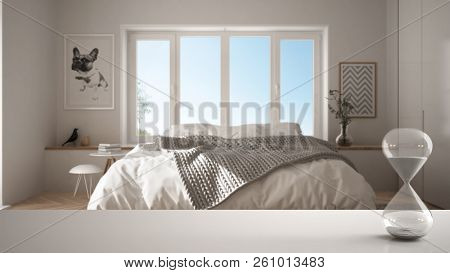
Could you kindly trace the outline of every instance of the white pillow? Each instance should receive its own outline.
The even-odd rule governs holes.
[[[242,124],[244,125],[236,126],[232,126],[226,129],[226,133],[227,137],[232,138],[237,138],[256,137],[268,135],[270,134],[270,124]]]
[[[159,147],[159,142],[152,142],[150,143],[142,143],[138,144],[130,151],[125,155],[125,158],[129,158],[147,156],[155,156],[159,155],[161,150]]]
[[[277,124],[273,124],[272,127],[271,132],[272,130],[272,135],[301,135],[302,133],[301,129],[298,123],[282,122],[281,122]]]
[[[297,135],[301,135],[301,130],[298,123],[290,123],[284,122],[286,123],[270,124],[246,124],[238,126],[232,126],[227,129],[221,130],[226,132],[226,136],[230,138],[260,137],[267,136]]]
[[[172,125],[169,131],[169,136],[174,137],[178,137],[196,135],[210,135],[228,138],[237,138],[254,137],[271,136],[294,135],[301,135],[301,130],[298,123],[293,123],[281,122],[283,123],[271,124],[246,124],[238,126],[233,126],[227,127],[208,124],[190,124]]]
[[[222,128],[219,126],[208,124],[198,123],[200,124],[188,124],[172,125],[169,131],[169,136],[172,137],[179,137],[195,135],[209,135],[220,136]]]

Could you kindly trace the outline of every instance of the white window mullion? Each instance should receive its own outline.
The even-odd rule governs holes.
[[[222,70],[221,33],[213,32],[177,32],[177,82],[176,86],[178,103],[177,104],[177,124],[202,123],[207,123],[220,125],[222,116],[220,104],[222,96]]]
[[[127,107],[130,111],[131,115],[128,115],[127,122],[128,126],[127,127],[127,139],[132,142],[137,142],[136,131],[137,131],[136,114],[136,79],[135,78],[137,74],[137,63],[136,59],[137,55],[136,49],[137,45],[137,39],[136,35],[130,35],[128,42],[127,48],[129,56],[127,67],[128,65],[129,74],[127,75],[128,87],[129,90],[128,95]]]
[[[321,81],[322,78],[320,74],[321,70],[321,51],[320,34],[312,32],[278,32],[277,46],[278,46],[277,54],[278,60],[278,73],[277,75],[280,89],[278,96],[281,105],[284,106],[283,113],[288,115],[290,115],[282,119],[291,122],[298,122],[297,117],[292,117],[297,120],[292,120],[290,114],[292,110],[290,103],[295,101],[296,105],[295,113],[296,115],[300,114],[299,110],[303,112],[303,107],[305,102],[298,98],[293,97],[296,93],[300,94],[298,89],[308,84],[312,84],[312,97],[309,99],[311,103],[311,108],[307,110],[310,116],[311,127],[308,127],[307,133],[323,139],[324,131],[324,120],[327,116],[323,114],[324,108],[324,103],[326,103],[322,90]],[[297,42],[308,41],[312,41],[312,46],[311,51],[312,64],[305,63],[304,65],[312,65],[311,76],[308,75],[308,79],[304,79],[300,82],[298,82],[298,86],[289,86],[286,90],[286,86],[282,86],[282,80],[281,67],[283,62],[281,59],[283,50],[282,43],[285,41]],[[301,128],[304,133],[308,120],[302,120]],[[286,99],[291,102],[288,104]]]
[[[280,41],[278,33],[273,33],[271,37],[271,66],[272,74],[271,72],[272,77],[271,82],[271,123],[276,124],[280,123],[280,60],[279,55],[280,57],[279,43]]]
[[[180,83],[180,34],[174,34],[174,45],[171,56],[171,71],[173,74],[173,78],[171,88],[171,125],[178,125],[180,120],[180,95],[179,89]]]
[[[221,101],[220,105],[221,117],[221,125],[226,128],[230,126],[230,121],[231,111],[229,103],[229,86],[230,88],[229,79],[229,33],[222,33],[221,36]]]
[[[314,116],[313,120],[314,128],[314,136],[321,138],[325,138],[325,135],[329,132],[324,132],[323,128],[324,112],[327,116],[328,110],[326,106],[326,102],[325,95],[321,92],[322,90],[321,79],[324,75],[320,75],[321,71],[321,43],[320,34],[315,34],[314,37],[314,59],[313,63],[314,69],[313,67],[314,79],[314,106],[313,104],[314,112]]]
[[[167,102],[171,105],[173,96],[171,88],[173,81],[175,64],[172,55],[174,54],[175,40],[173,33],[156,33],[136,32],[129,35],[127,41],[127,47],[128,53],[127,64],[129,72],[127,76],[127,103],[126,107],[129,112],[127,119],[127,143],[136,143],[153,134],[162,134],[170,124],[171,120],[167,120],[167,113],[171,117],[172,109],[167,109]],[[149,80],[146,74],[141,74],[144,72],[138,70],[138,65],[139,61],[150,61],[144,57],[138,55],[138,43],[145,47],[142,43],[154,43],[162,42],[166,42],[168,51],[166,57],[171,59],[166,59],[168,63],[167,85],[159,83],[156,79]],[[138,96],[137,91],[139,81],[141,88],[145,89],[144,93],[153,98],[149,102],[156,103],[156,107],[149,110],[158,112],[154,116],[153,125],[149,127],[148,135],[142,135],[138,133],[139,125],[137,121],[138,109],[137,102]]]

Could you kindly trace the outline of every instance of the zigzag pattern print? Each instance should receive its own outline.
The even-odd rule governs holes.
[[[340,76],[341,87],[344,97],[346,97],[354,107],[351,117],[376,117],[376,63],[341,63],[340,67],[341,71]]]

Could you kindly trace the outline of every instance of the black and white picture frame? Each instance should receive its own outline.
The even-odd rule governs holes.
[[[64,105],[65,110],[114,110],[114,34],[66,34],[65,37],[64,64],[65,82]]]
[[[354,107],[350,117],[357,118],[375,118],[377,105],[376,99],[377,85],[377,62],[341,62],[339,65],[339,73],[340,89],[344,97],[348,98],[349,101]]]

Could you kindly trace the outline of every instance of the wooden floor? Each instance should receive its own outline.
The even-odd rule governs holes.
[[[11,206],[11,207],[7,209],[16,210],[85,210],[87,206],[88,200],[86,194],[80,194],[75,197],[74,198],[72,193],[49,193],[47,192]],[[376,192],[376,203],[377,209],[383,209],[389,202],[394,195],[394,193],[390,192]],[[430,204],[426,205],[431,209],[441,209],[437,207]]]
[[[386,206],[394,196],[396,194],[393,192],[376,192],[376,198],[375,202],[376,202],[377,209],[384,209]],[[429,209],[436,210],[438,210],[443,209],[426,202],[425,203]]]
[[[81,193],[75,197],[73,197],[73,193],[52,193],[46,192],[11,206],[11,207],[7,209],[16,210],[84,210],[87,208],[88,200],[86,193]]]

